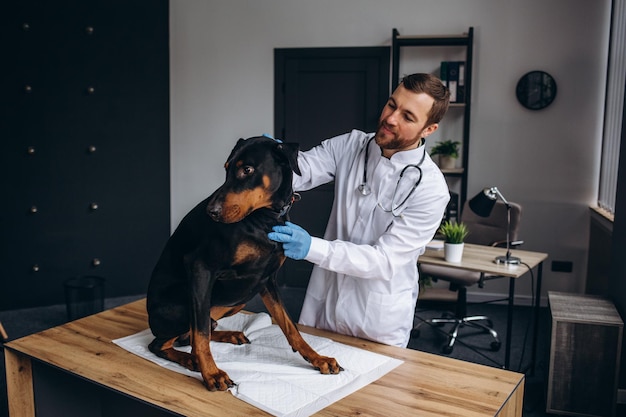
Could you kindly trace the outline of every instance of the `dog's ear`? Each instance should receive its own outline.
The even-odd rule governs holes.
[[[228,167],[230,163],[239,149],[244,145],[246,139],[240,138],[232,150],[226,161],[224,165],[225,169],[228,169]]]
[[[295,174],[302,175],[298,165],[297,156],[298,158],[299,144],[297,143],[278,143],[277,149],[286,157],[290,167]]]

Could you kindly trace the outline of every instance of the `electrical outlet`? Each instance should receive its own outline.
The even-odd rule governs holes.
[[[557,272],[566,272],[571,273],[573,269],[573,263],[570,261],[558,261],[554,260],[556,261],[552,261],[551,268],[552,271]]]

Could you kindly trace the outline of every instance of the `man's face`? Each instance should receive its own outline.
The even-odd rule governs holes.
[[[382,111],[376,135],[376,142],[383,150],[383,155],[388,158],[396,152],[416,148],[419,144],[420,138],[426,137],[432,133],[438,128],[438,124],[432,124],[426,127],[427,116],[434,102],[432,97],[424,93],[416,93],[406,89],[401,84],[388,100]]]

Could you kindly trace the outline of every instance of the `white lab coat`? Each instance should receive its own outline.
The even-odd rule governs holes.
[[[410,338],[418,292],[417,260],[438,228],[449,198],[449,191],[443,175],[422,146],[414,150],[398,152],[389,159],[382,156],[379,146],[373,140],[369,144],[367,181],[372,190],[370,195],[364,196],[356,189],[362,183],[366,143],[374,135],[355,130],[349,133],[326,140],[307,152],[300,152],[298,162],[302,175],[294,175],[294,190],[304,191],[335,180],[335,193],[333,206],[324,238],[313,237],[310,249],[305,259],[315,264],[308,287],[299,323],[397,346],[406,347]],[[421,162],[422,180],[406,203],[394,211],[398,218],[388,211],[402,168]],[[394,200],[394,207],[401,203],[414,185],[418,170],[410,167],[405,173]]]

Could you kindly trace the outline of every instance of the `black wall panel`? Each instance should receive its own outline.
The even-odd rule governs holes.
[[[144,294],[154,264],[169,234],[169,59],[168,0],[60,0],[56,1],[21,1],[3,5],[0,15],[0,55],[0,194],[0,310],[64,302],[63,281],[73,275],[100,275],[106,279],[106,296]]]

